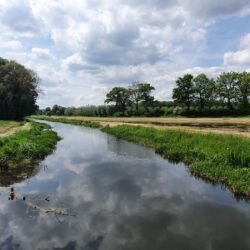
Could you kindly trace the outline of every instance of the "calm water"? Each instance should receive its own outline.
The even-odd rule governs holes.
[[[0,250],[11,249],[65,249],[104,250],[136,249],[134,250],[198,249],[238,250],[250,249],[250,204],[245,201],[237,201],[231,193],[219,185],[215,186],[190,176],[183,164],[172,164],[158,156],[151,150],[138,145],[121,140],[96,130],[75,126],[56,123],[50,123],[63,139],[58,144],[55,152],[42,162],[39,172],[33,177],[28,180],[14,184],[15,190],[40,206],[49,207],[70,208],[69,216],[50,214],[39,211],[29,206],[22,200],[8,201],[9,188],[0,187]]]

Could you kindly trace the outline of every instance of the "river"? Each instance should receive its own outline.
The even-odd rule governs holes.
[[[28,205],[24,200],[8,200],[9,188],[0,187],[0,250],[19,249],[27,250],[44,249],[125,250],[179,250],[186,249],[209,250],[216,249],[221,250],[250,249],[250,205],[247,201],[235,198],[233,194],[222,185],[213,185],[190,175],[184,164],[172,164],[158,155],[152,150],[139,145],[115,138],[98,130],[58,123],[47,122],[63,138],[58,144],[56,150],[40,164],[38,174],[24,181],[14,184],[15,191],[24,196],[39,207],[48,208],[68,208],[69,214],[65,215],[45,212]]]

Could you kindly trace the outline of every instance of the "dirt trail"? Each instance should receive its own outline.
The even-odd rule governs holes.
[[[6,124],[2,125],[0,123],[0,137],[4,137],[12,135],[19,131],[23,130],[27,130],[30,129],[30,125],[29,123],[25,123],[25,124],[21,126],[18,124],[9,124],[11,125]]]

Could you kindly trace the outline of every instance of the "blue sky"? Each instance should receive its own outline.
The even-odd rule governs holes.
[[[114,86],[127,86],[136,81],[151,82],[155,87],[155,97],[161,100],[170,100],[176,78],[186,73],[198,74],[203,72],[214,78],[223,71],[250,71],[250,0],[230,0],[224,1],[208,0],[89,0],[0,0],[0,56],[9,59],[13,59],[36,71],[41,79],[40,87],[42,91],[39,97],[38,104],[42,107],[50,106],[56,104],[67,106],[78,106],[90,104],[102,104],[105,98],[105,94]]]

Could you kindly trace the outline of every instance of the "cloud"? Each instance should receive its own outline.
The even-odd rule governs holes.
[[[239,19],[248,21],[249,8],[249,0],[229,0],[225,1],[209,0],[147,0],[143,1],[137,0],[71,0],[52,0],[45,3],[44,0],[0,0],[0,52],[2,57],[16,60],[24,65],[37,71],[42,80],[41,85],[45,93],[39,97],[39,104],[43,106],[49,104],[71,105],[102,104],[105,97],[105,92],[116,85],[126,86],[135,81],[144,81],[151,82],[156,88],[155,95],[162,100],[170,99],[173,86],[177,77],[187,72],[196,72],[204,71],[213,76],[221,71],[236,68],[241,70],[249,68],[249,45],[250,35],[245,36],[241,41],[238,47],[235,47],[235,33],[248,33],[241,26],[231,25],[226,41],[221,32],[216,32],[217,21],[223,18],[223,23],[221,29],[227,29],[227,19],[231,22]],[[224,51],[217,51],[217,41],[223,42]],[[207,62],[212,58],[216,58],[216,62]],[[213,38],[213,43],[208,40],[208,36]]]
[[[22,49],[22,43],[20,41],[16,40],[10,40],[8,41],[0,40],[0,47],[3,49],[14,50],[18,50]]]
[[[226,65],[250,65],[250,50],[248,49],[244,50],[242,50],[234,52],[229,52],[225,53],[224,57],[224,61]]]
[[[32,54],[37,58],[43,60],[53,59],[54,57],[51,53],[49,49],[41,48],[32,48]]]
[[[211,0],[207,1],[201,0],[186,0],[188,1],[183,1],[187,9],[190,13],[190,15],[199,18],[204,19],[208,19],[222,17],[237,14],[235,13],[242,12],[248,8],[249,11],[250,4],[248,0],[229,0],[225,1]]]
[[[63,60],[61,65],[63,70],[65,70],[73,72],[82,71],[86,71],[94,73],[98,71],[98,66],[86,64],[83,60],[81,56],[78,54],[73,54],[73,55],[68,57]]]
[[[0,13],[1,15],[2,24],[6,26],[9,29],[15,32],[19,33],[30,34],[37,33],[39,29],[38,24],[38,23],[32,12],[32,9],[30,4],[26,1],[18,1],[10,0],[5,6]]]
[[[241,40],[240,44],[241,48],[249,48],[250,50],[250,33],[249,33],[245,35]]]
[[[240,48],[238,51],[234,51],[226,52],[224,55],[224,64],[227,65],[239,65],[244,67],[245,66],[250,66],[250,33],[248,34],[247,34],[243,37],[242,38],[240,44]]]

